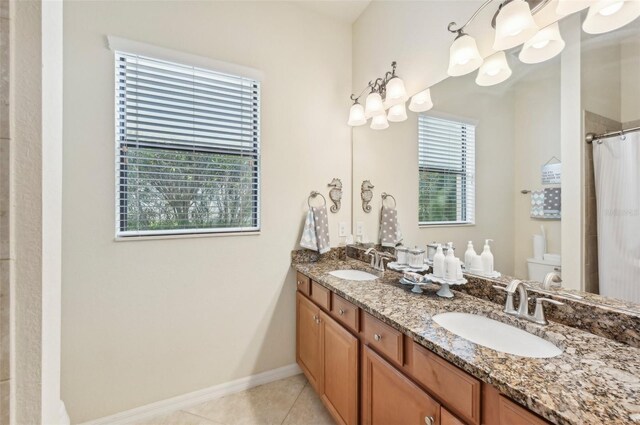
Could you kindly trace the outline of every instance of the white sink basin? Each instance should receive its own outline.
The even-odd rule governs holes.
[[[436,323],[453,333],[472,342],[500,352],[531,358],[548,358],[560,355],[563,351],[550,342],[523,330],[480,315],[454,312],[435,315],[433,319]]]
[[[336,277],[347,280],[360,281],[369,281],[377,279],[377,276],[363,271],[357,270],[337,270],[329,272],[329,274]]]

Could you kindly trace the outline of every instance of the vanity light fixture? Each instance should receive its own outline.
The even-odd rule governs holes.
[[[389,128],[388,121],[397,122],[403,121],[407,119],[405,106],[405,102],[409,99],[403,82],[396,74],[396,61],[391,64],[392,70],[385,73],[385,75],[369,82],[366,88],[357,96],[352,94],[350,99],[354,102],[351,107],[349,116],[348,125],[353,126],[365,125],[368,119],[372,118],[370,128],[377,130]],[[366,98],[364,108],[360,105],[359,100],[368,89],[369,93]],[[386,109],[389,109],[388,118]]]
[[[410,104],[409,109],[414,112],[425,112],[433,108],[433,103],[431,98],[430,89],[428,88],[412,96]]]
[[[476,83],[481,86],[490,86],[498,84],[505,81],[512,75],[512,71],[510,68],[504,51],[498,51],[486,59],[480,68],[476,79]]]
[[[494,44],[493,46],[494,50],[506,50],[519,45],[525,42],[538,32],[539,28],[535,22],[529,4],[523,0],[512,0],[502,4],[498,11],[496,19],[496,30]]]
[[[640,16],[640,0],[600,0],[595,2],[590,6],[586,17],[582,27],[584,31],[590,34],[600,34],[618,29],[630,23]]]
[[[529,40],[524,45],[519,55],[519,59],[524,63],[531,64],[543,62],[556,56],[564,49],[565,43],[561,35],[558,22],[543,28]]]
[[[464,32],[463,29],[458,29],[456,38],[450,47],[450,57],[448,71],[448,75],[453,76],[462,76],[474,71],[482,65],[483,61],[482,57],[479,52],[475,39]]]
[[[559,0],[556,9],[556,14],[563,16],[569,15],[589,7],[593,0]]]

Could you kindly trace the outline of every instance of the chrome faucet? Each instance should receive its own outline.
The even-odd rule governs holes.
[[[528,304],[529,298],[526,284],[519,280],[513,280],[505,287],[507,288],[495,284],[493,287],[507,292],[507,296],[504,309],[503,311],[507,314],[517,317],[542,325],[549,324],[544,315],[543,303],[547,302],[548,303],[558,305],[564,305],[564,303],[548,298],[536,297],[536,304],[534,314],[530,316]],[[519,303],[517,311],[514,307],[513,297],[517,290],[519,297]]]
[[[561,284],[556,286],[561,286],[562,280],[560,275],[557,271],[553,271],[548,273],[547,273],[543,281],[543,287],[545,290],[557,285],[552,285],[555,284]]]
[[[371,260],[370,265],[372,267],[377,271],[384,272],[385,268],[384,265],[384,261],[388,261],[394,257],[390,254],[385,252],[380,252],[376,250],[376,249],[372,247],[367,250],[365,254],[371,256]]]

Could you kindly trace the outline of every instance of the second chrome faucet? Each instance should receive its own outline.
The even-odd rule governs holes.
[[[564,305],[564,303],[548,298],[537,297],[534,315],[529,314],[529,297],[526,284],[519,280],[513,280],[505,287],[494,285],[494,288],[508,292],[504,309],[503,311],[507,314],[515,316],[542,325],[549,324],[545,317],[543,303],[548,303],[556,305]],[[519,304],[517,310],[514,306],[514,294],[517,292],[519,296]]]

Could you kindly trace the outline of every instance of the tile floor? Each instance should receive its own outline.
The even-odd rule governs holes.
[[[320,400],[302,374],[260,386],[185,409],[137,423],[137,425],[312,425],[334,425],[334,422]]]

